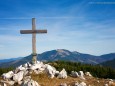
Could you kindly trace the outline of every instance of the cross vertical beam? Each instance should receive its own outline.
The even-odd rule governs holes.
[[[37,57],[36,48],[36,33],[33,33],[32,36],[32,56],[33,54],[32,62],[34,65],[37,61]],[[35,18],[32,18],[32,29],[33,31],[36,30],[36,25],[35,20],[36,22]]]

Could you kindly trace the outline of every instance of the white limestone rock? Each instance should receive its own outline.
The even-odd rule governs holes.
[[[23,67],[28,68],[28,64],[26,62],[23,66]]]
[[[23,76],[25,76],[29,74],[29,71],[28,70],[24,70],[26,71],[22,71],[24,72]]]
[[[14,75],[13,71],[9,71],[8,73],[3,73],[2,75],[3,79],[9,79]]]
[[[113,79],[110,79],[108,80],[113,82]]]
[[[84,81],[85,79],[83,71],[79,71],[78,74],[79,74],[79,78],[83,79]]]
[[[28,68],[26,68],[21,65],[15,69],[18,69],[16,70],[23,71],[27,69]]]
[[[79,71],[78,73],[80,76],[84,76],[84,75],[83,71]]]
[[[13,75],[13,80],[16,82],[18,82],[22,80],[23,79],[24,71],[22,71],[18,72],[18,73]]]
[[[59,74],[57,77],[58,78],[63,79],[67,78],[67,73],[64,68]]]
[[[71,76],[74,77],[79,77],[78,73],[75,71],[71,71]]]
[[[37,61],[37,63],[30,66],[31,71],[32,70],[36,70],[36,69],[41,71],[45,70],[45,64],[44,66],[43,62]]]
[[[3,81],[5,80],[1,80],[0,82],[5,83],[11,86],[13,86],[15,82],[10,80],[9,82],[9,80]]]
[[[44,66],[46,66],[45,70],[49,77],[52,78],[54,77],[57,72],[55,68],[52,66],[47,64]]]
[[[38,68],[38,64],[34,64],[32,65],[31,65],[30,69],[33,70],[37,69]]]
[[[28,69],[32,64],[31,64],[28,62],[24,64],[23,67]]]
[[[84,74],[91,77],[92,76],[90,72],[87,72]]]
[[[59,71],[55,71],[55,76],[58,76],[59,75]]]

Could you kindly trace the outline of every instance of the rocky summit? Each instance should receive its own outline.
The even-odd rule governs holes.
[[[71,74],[68,74],[64,68],[60,71],[56,70],[56,68],[49,64],[48,63],[46,64],[40,61],[39,62],[38,60],[36,64],[32,64],[28,62],[22,65],[21,65],[14,70],[10,71],[6,73],[3,73],[1,77],[0,78],[0,86],[115,86],[115,81],[111,79],[102,79],[93,77],[91,73],[89,72],[84,72],[83,70],[79,71],[71,71]]]

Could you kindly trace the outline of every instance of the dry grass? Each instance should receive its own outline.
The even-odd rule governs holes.
[[[1,76],[0,78],[0,81],[3,80]]]
[[[75,82],[77,80],[74,78],[69,77],[66,79],[60,79],[56,78],[56,77],[52,79],[47,76],[47,74],[43,73],[37,75],[35,74],[33,74],[31,75],[33,80],[37,81],[41,86],[50,86],[48,85],[53,86],[59,86],[61,82],[62,83],[65,83],[70,84],[70,82]]]
[[[73,85],[76,81],[79,82],[79,83],[83,81],[84,82],[88,84],[86,85],[97,86],[104,86],[104,84],[108,83],[108,80],[106,79],[99,79],[92,77],[85,76],[86,80],[83,80],[79,78],[75,78],[68,76],[68,78],[66,79],[60,79],[56,78],[56,77],[52,79],[48,77],[46,73],[42,73],[40,74],[36,75],[38,74],[33,74],[31,75],[32,79],[36,81],[42,86],[58,86],[62,83],[65,83],[71,86],[73,86]],[[115,86],[115,84],[113,85],[110,86]]]
[[[104,84],[108,84],[109,80],[107,79],[94,78],[94,77],[85,76],[86,80],[83,80],[79,78],[75,78],[68,76],[68,78],[66,79],[60,79],[56,78],[56,77],[52,79],[48,77],[46,73],[42,73],[38,74],[33,73],[31,76],[33,80],[37,81],[41,86],[60,86],[61,83],[66,83],[68,85],[73,86],[76,81],[80,83],[81,82],[83,81],[84,82],[88,85],[87,86],[89,85],[94,86],[104,86]],[[114,83],[111,85],[108,86],[115,86],[115,80]],[[2,80],[1,76],[0,79],[1,80]],[[13,86],[17,86],[19,85],[15,85]]]

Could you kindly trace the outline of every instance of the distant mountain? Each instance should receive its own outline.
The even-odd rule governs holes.
[[[98,64],[106,67],[110,67],[115,69],[115,59],[108,61]]]
[[[68,50],[62,49],[56,49],[58,50],[54,50],[48,51],[38,55],[37,58],[38,60],[43,61],[52,61],[63,60],[68,61],[79,62],[89,64],[98,64],[106,61],[111,60],[115,58],[115,53],[102,55],[100,56],[95,56],[93,55],[80,53],[76,51],[72,52]],[[25,63],[29,61],[31,61],[32,55],[28,55],[30,56],[27,56],[23,58],[13,61],[7,62],[0,64],[0,68],[1,67],[16,66],[15,67]]]
[[[19,58],[15,58],[5,59],[0,60],[0,63],[8,62],[18,60],[24,57],[17,57]]]
[[[43,53],[39,55],[38,59],[40,60],[49,61],[64,60],[68,61],[79,62],[93,64],[98,64],[98,62],[99,62],[104,59],[98,57],[98,56],[91,55],[89,54],[85,54],[77,52],[76,51],[72,52],[68,50],[62,49],[58,49],[56,50],[48,51]]]
[[[31,61],[31,57],[33,56],[30,55],[19,59],[18,57],[16,60],[13,60],[8,62],[0,63],[0,67],[16,67],[23,64],[27,62],[30,62]]]
[[[99,56],[103,59],[105,60],[103,61],[113,60],[115,57],[115,53],[109,53],[111,54],[106,54]]]

